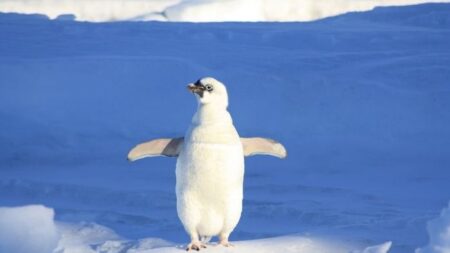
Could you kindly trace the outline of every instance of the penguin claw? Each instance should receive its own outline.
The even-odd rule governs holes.
[[[206,245],[200,242],[193,242],[191,243],[187,246],[186,251],[194,250],[199,251],[200,251],[201,248],[207,248]]]

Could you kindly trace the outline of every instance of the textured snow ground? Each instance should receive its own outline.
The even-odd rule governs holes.
[[[52,210],[43,206],[26,206],[22,207],[0,208],[0,252],[17,253],[48,253],[52,252],[61,253],[144,253],[148,252],[159,253],[177,253],[184,249],[186,245],[179,245],[157,238],[148,238],[136,240],[129,240],[122,238],[111,230],[95,223],[85,224],[54,223],[54,214]],[[344,243],[333,240],[308,236],[285,236],[283,237],[235,242],[231,248],[220,246],[215,243],[209,244],[207,252],[229,252],[242,253],[259,252],[263,253],[276,252],[296,253],[303,252],[338,253],[386,253],[390,247],[391,242],[368,247],[362,250],[354,250],[362,246],[352,243]]]
[[[236,250],[265,245],[267,251],[277,252],[279,247],[304,247],[308,240],[313,240],[312,246],[357,251],[373,245],[382,246],[365,250],[384,251],[392,244],[389,253],[409,253],[420,247],[428,253],[433,247],[448,226],[443,219],[429,227],[431,242],[427,233],[427,222],[437,218],[450,199],[450,127],[450,89],[448,85],[450,78],[450,6],[445,3],[396,8],[380,8],[368,13],[355,13],[310,23],[224,23],[206,24],[125,22],[97,24],[58,20],[50,21],[41,16],[0,15],[0,207],[41,204],[53,209],[60,237],[59,251],[71,252],[177,251],[188,239],[176,216],[174,189],[174,160],[169,158],[148,159],[131,164],[126,161],[127,151],[140,141],[163,136],[182,136],[196,107],[194,98],[186,91],[185,84],[204,76],[214,76],[228,85],[230,96],[230,111],[242,136],[267,136],[281,141],[288,148],[289,156],[285,161],[268,157],[254,157],[246,160],[245,195],[243,216],[231,238],[237,245]]]
[[[9,12],[29,14],[43,14],[53,19],[66,14],[74,15],[75,20],[97,22],[127,20],[187,21],[192,22],[246,21],[309,21],[350,12],[370,10],[378,6],[396,6],[437,2],[449,2],[449,0],[336,0],[332,1],[324,0],[198,0],[81,0],[74,1],[70,0],[1,0],[0,5],[0,12]]]
[[[0,252],[21,253],[27,253],[31,252],[38,253],[48,253],[53,251],[56,247],[59,240],[59,233],[54,222],[54,213],[51,209],[41,206],[25,206],[27,207],[9,208],[0,208]]]
[[[441,215],[437,218],[429,222],[427,228],[429,234],[430,240],[429,244],[425,247],[416,250],[416,253],[445,253],[450,252],[450,202],[448,208],[442,210]]]

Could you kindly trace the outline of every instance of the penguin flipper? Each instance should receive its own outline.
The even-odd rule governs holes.
[[[240,138],[241,142],[243,146],[244,156],[263,155],[269,155],[284,159],[287,155],[287,152],[283,145],[276,141],[271,139],[258,137],[252,138]]]
[[[184,141],[183,137],[178,138],[169,138],[157,139],[139,144],[132,149],[128,154],[128,161],[135,161],[144,158],[148,157],[161,156],[176,157],[178,156]]]

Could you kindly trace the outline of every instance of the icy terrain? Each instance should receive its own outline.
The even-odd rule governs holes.
[[[388,248],[391,253],[434,252],[434,245],[448,245],[441,235],[449,231],[448,212],[441,212],[450,199],[450,15],[450,4],[428,4],[419,6],[378,8],[368,13],[355,13],[310,23],[223,23],[201,24],[144,22],[89,23],[58,20],[53,22],[42,16],[0,14],[0,208],[0,252],[21,253],[20,244],[27,250],[31,243],[42,240],[41,246],[54,245],[54,239],[58,238],[57,252],[104,252],[108,253],[179,252],[188,239],[176,215],[174,187],[174,158],[156,158],[130,163],[126,162],[126,154],[135,144],[152,138],[183,135],[196,108],[195,99],[186,91],[186,84],[203,76],[214,76],[228,85],[231,112],[241,136],[267,136],[285,143],[289,156],[284,160],[268,157],[253,157],[246,160],[245,195],[243,216],[230,240],[237,241],[234,250],[211,246],[206,252],[279,252],[385,252]],[[8,233],[14,224],[17,238],[27,238],[27,227],[42,221],[48,227],[34,226],[47,232],[57,230],[56,235],[41,239],[11,241]]]
[[[206,22],[237,21],[309,21],[350,12],[367,11],[379,6],[398,6],[437,2],[450,2],[450,0],[330,0],[200,0],[75,0],[1,0],[0,5],[0,12],[28,14],[44,14],[51,18],[75,19],[79,21],[87,21],[98,22],[128,20],[128,21],[147,20],[170,21]]]
[[[416,250],[416,253],[433,253],[437,252],[444,253],[450,252],[450,202],[448,208],[442,210],[441,215],[437,218],[429,222],[427,227],[430,239],[429,243],[426,247],[422,248]]]

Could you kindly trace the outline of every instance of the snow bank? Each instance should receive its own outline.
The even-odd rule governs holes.
[[[10,12],[28,14],[46,14],[49,18],[54,19],[63,14],[72,14],[80,21],[89,21],[96,22],[125,20],[146,20],[150,14],[150,19],[160,19],[156,13],[161,12],[167,7],[180,2],[182,0],[93,0],[79,0],[75,1],[71,0],[2,0],[0,3],[0,12]]]
[[[382,244],[368,247],[365,249],[364,250],[362,253],[387,253],[391,247],[393,242],[389,241]]]
[[[55,225],[53,209],[37,205],[11,208],[0,208],[0,252],[17,253],[49,253],[53,252],[62,253],[115,253],[119,252],[136,253],[176,253],[185,248],[185,245],[172,243],[159,238],[147,238],[135,240],[127,240],[117,235],[113,230],[95,223],[80,222],[76,223],[59,223]],[[346,242],[328,238],[292,235],[272,238],[242,241],[234,241],[233,253],[247,253],[254,252],[265,253],[276,252],[295,253],[310,252],[333,253],[387,253],[391,245],[391,242],[369,247],[361,251],[356,249],[362,247],[357,243]],[[213,243],[208,246],[208,252],[230,252],[230,249]]]
[[[309,21],[355,11],[366,11],[378,6],[405,5],[434,2],[449,2],[449,0],[339,0],[332,1],[324,0],[285,0],[281,1],[275,0],[106,0],[80,0],[76,1],[68,0],[2,0],[0,4],[0,12],[12,12],[30,14],[37,13],[46,15],[52,19],[64,14],[73,14],[77,20],[98,22],[107,21],[130,20],[190,21],[195,22],[247,21]]]
[[[356,11],[365,11],[370,10],[378,6],[393,6],[408,5],[429,2],[446,2],[444,1],[398,0],[337,0],[333,1],[323,0],[286,0],[282,1],[274,0],[217,0],[213,1],[201,0],[186,1],[168,8],[165,13],[169,21],[217,22],[224,21],[309,21]]]
[[[61,239],[59,242],[56,252],[73,253],[93,253],[98,252],[90,246],[94,245],[99,245],[103,244],[111,246],[109,242],[115,240],[119,242],[120,238],[115,232],[108,228],[94,223],[88,223],[82,222],[77,224],[69,223],[58,223],[58,228],[61,234]],[[100,248],[104,251],[99,252],[119,252],[117,251],[107,250],[107,246]]]
[[[430,238],[429,245],[423,248],[416,249],[416,253],[450,253],[450,202],[448,207],[442,211],[440,217],[430,221],[427,227],[428,233]]]
[[[387,253],[391,245],[389,242],[379,245],[367,247],[363,250],[354,250],[361,247],[354,243],[344,242],[326,238],[319,238],[304,236],[297,236],[293,235],[271,238],[267,238],[255,240],[237,241],[233,241],[234,246],[232,249],[220,246],[215,243],[208,244],[206,252],[217,253],[224,253],[228,252],[239,253],[250,253],[254,252],[263,253],[281,252],[290,253],[306,253],[310,252],[331,253]],[[65,238],[64,246],[59,249],[65,253],[115,253],[119,252],[134,253],[178,253],[185,250],[186,245],[173,243],[157,238],[148,238],[136,240],[115,239],[110,237],[115,235],[113,234],[104,233],[104,227],[94,224],[94,228],[81,225],[77,229],[70,231],[63,229],[63,234]],[[79,230],[86,232],[94,239],[84,236],[77,232]],[[99,238],[103,238],[103,242],[100,241]],[[96,235],[97,231],[102,234]],[[77,226],[72,224],[66,226]],[[73,241],[70,243],[66,242]]]
[[[81,22],[48,22],[40,18],[15,15],[0,15],[0,34],[9,40],[0,40],[0,117],[0,206],[12,203],[45,203],[56,207],[58,221],[99,223],[126,238],[158,237],[182,244],[187,242],[187,237],[176,215],[174,161],[168,158],[155,158],[132,164],[126,162],[125,156],[131,146],[146,139],[183,134],[195,110],[195,99],[185,90],[185,83],[205,75],[213,75],[228,84],[232,117],[241,134],[266,136],[282,141],[293,155],[282,161],[264,156],[246,160],[246,197],[243,216],[231,239],[245,240],[290,234],[323,233],[374,244],[393,240],[392,253],[411,253],[425,241],[424,225],[428,212],[442,207],[436,205],[448,199],[450,132],[449,126],[450,90],[450,54],[448,26],[438,21],[448,16],[450,4],[383,9],[310,24],[180,24],[131,22],[112,24],[88,24]],[[65,253],[89,250],[132,248],[137,252],[154,247],[154,243],[119,242],[106,230],[92,226],[60,233],[65,243]],[[267,243],[276,252],[283,252],[284,243]],[[251,246],[250,241],[237,242],[236,253],[243,243]],[[412,25],[426,22],[428,28]],[[294,244],[300,248],[300,239]]]
[[[7,208],[0,208],[0,252],[17,253],[47,253],[51,252],[56,248],[58,241],[58,233],[53,220],[54,214],[53,210],[39,205],[30,205],[30,206]]]

